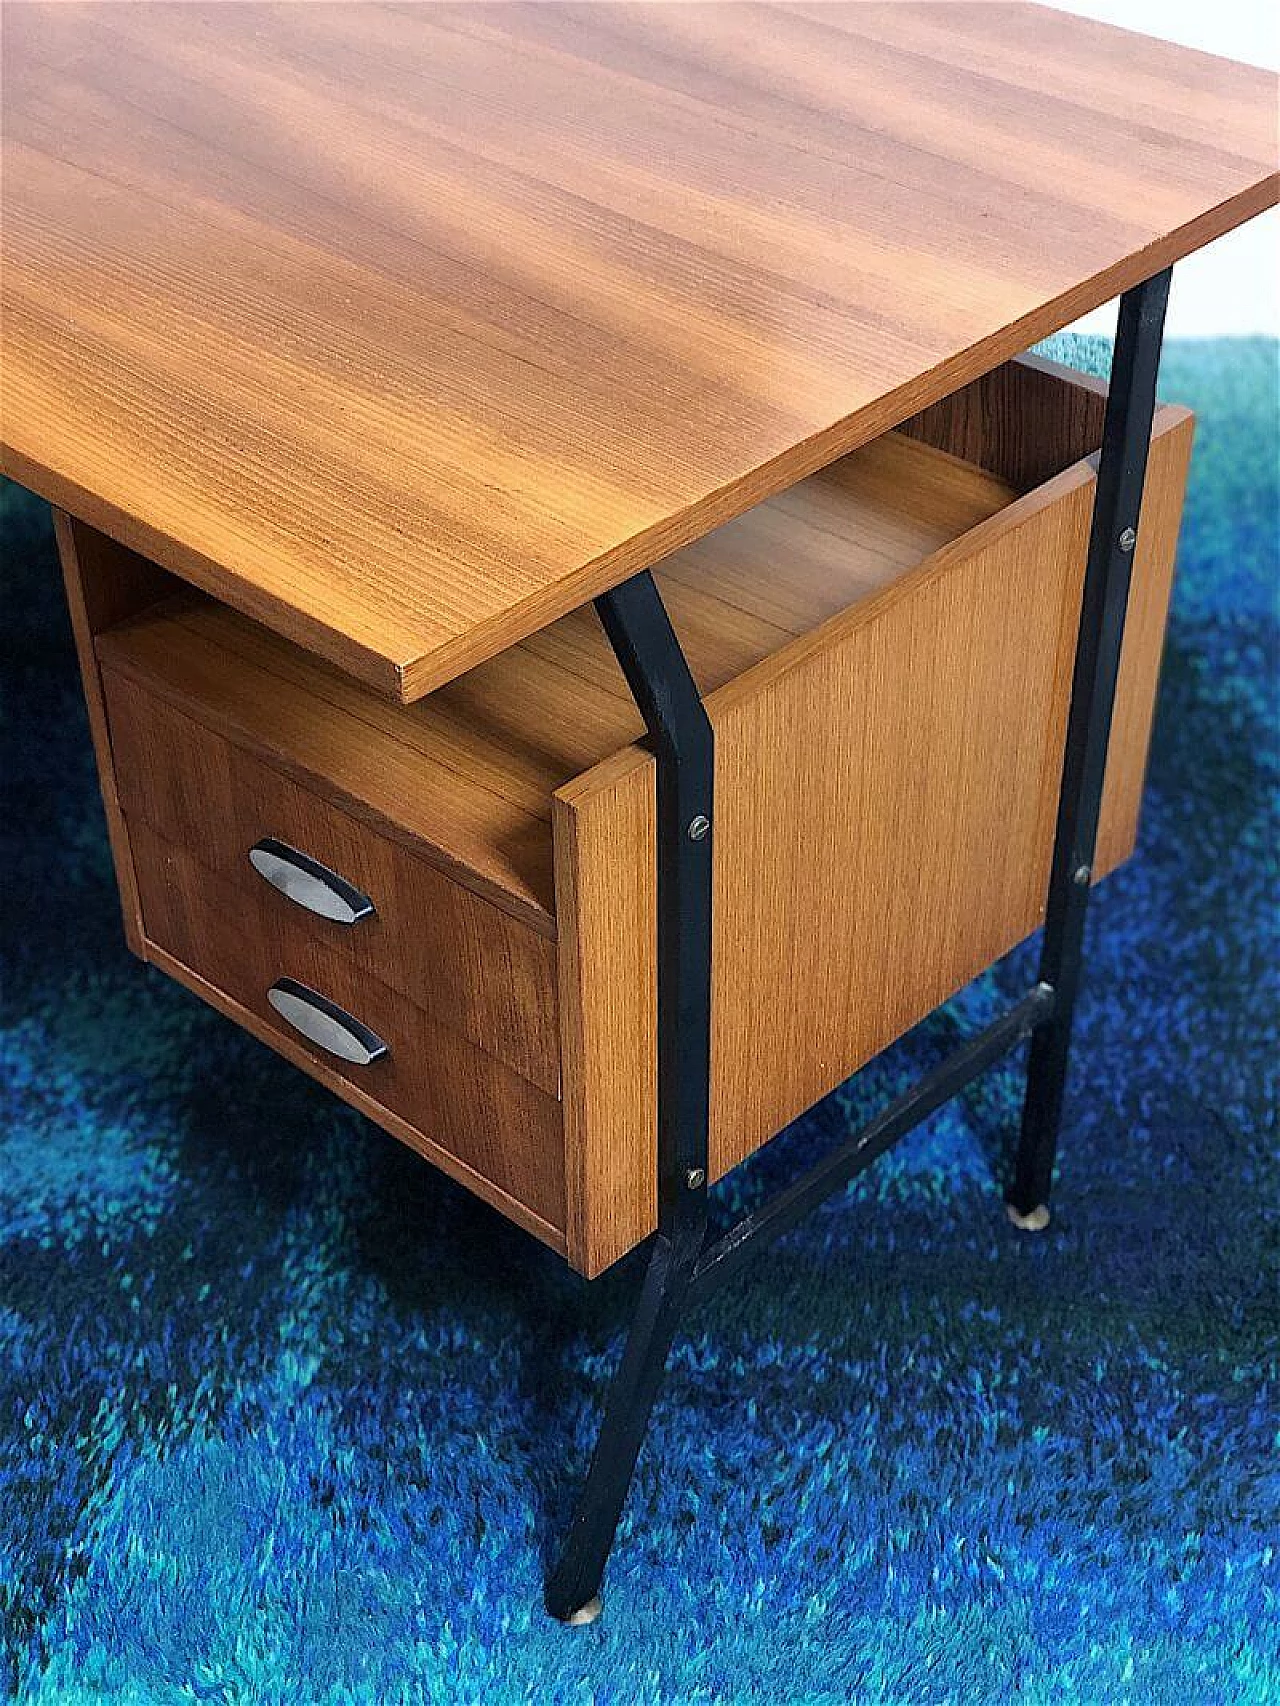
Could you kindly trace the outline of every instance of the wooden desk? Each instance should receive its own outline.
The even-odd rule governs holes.
[[[1045,1222],[1088,885],[1132,850],[1191,431],[1186,410],[1153,402],[1168,267],[1277,200],[1274,81],[1261,72],[1032,7],[968,5],[669,6],[18,5],[4,12],[4,469],[54,503],[130,944],[594,1276],[656,1231],[638,1317],[567,1554],[548,1597],[562,1616],[592,1601],[680,1307],[1018,1039],[1033,1035],[1028,1108],[1012,1202],[1020,1225]],[[707,1186],[1047,918],[1042,980],[1015,1012],[759,1221],[715,1247],[705,1244]],[[1123,290],[1114,393],[1020,351]]]

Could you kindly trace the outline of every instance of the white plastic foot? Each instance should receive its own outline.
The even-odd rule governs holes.
[[[1007,1217],[1012,1225],[1023,1231],[1036,1233],[1045,1230],[1050,1224],[1050,1211],[1047,1205],[1039,1205],[1023,1215],[1012,1203],[1005,1203]]]
[[[563,1619],[566,1625],[575,1627],[590,1625],[598,1619],[602,1611],[602,1598],[596,1594],[583,1605]]]

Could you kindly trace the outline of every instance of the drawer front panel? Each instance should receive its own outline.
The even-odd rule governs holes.
[[[336,951],[554,1096],[559,1089],[555,944],[338,807],[333,806],[120,674],[103,672],[117,781],[124,811],[131,821],[145,821],[167,843],[188,850],[227,883],[228,903],[245,928],[269,928],[281,947],[300,953],[309,939]],[[320,864],[373,903],[374,912],[351,923],[323,916],[273,885],[249,859],[253,849],[271,838]]]
[[[403,1138],[402,1121],[426,1138],[430,1155],[441,1149],[554,1229],[564,1225],[564,1161],[559,1102],[431,1016],[325,943],[273,930],[270,913],[259,919],[246,912],[239,890],[141,823],[129,823],[146,940],[257,1018],[257,1032],[375,1119],[386,1109],[399,1120],[388,1127]],[[274,1006],[269,993],[284,979],[315,992],[358,1021],[386,1045],[386,1054],[365,1066],[352,1064],[310,1041]]]

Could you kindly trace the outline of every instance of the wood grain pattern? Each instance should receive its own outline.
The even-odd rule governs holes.
[[[102,661],[330,800],[367,819],[537,930],[554,934],[551,798],[556,788],[640,736],[643,725],[594,614],[579,610],[411,707],[398,707],[226,608],[197,599],[154,610],[98,640]],[[669,560],[656,574],[702,690],[709,693],[832,614],[909,569],[939,546],[1001,509],[1012,495],[1008,485],[922,445],[890,434]]]
[[[1023,355],[974,381],[903,424],[901,432],[993,474],[1019,492],[1027,492],[1078,460],[1098,454],[1102,441],[1107,392],[1105,382],[1035,355]]]
[[[507,1212],[532,1231],[563,1249],[564,1203],[563,1144],[559,1102],[393,992],[345,956],[312,939],[291,942],[286,960],[273,958],[273,940],[244,922],[238,892],[182,849],[166,844],[142,823],[130,825],[150,957],[170,971],[178,964],[201,983],[206,1000],[216,990],[238,1018],[254,1016],[247,1028],[370,1117]],[[389,1045],[390,1055],[365,1069],[345,1067],[304,1040],[281,1020],[266,1000],[266,990],[280,976],[291,976],[322,993],[371,1027]]]
[[[124,677],[106,671],[104,681],[118,794],[127,820],[144,822],[167,843],[192,850],[235,899],[239,929],[263,936],[279,963],[312,937],[406,996],[438,1023],[456,1030],[555,1097],[560,1093],[555,944],[406,851],[403,846],[321,799]],[[266,883],[248,862],[248,850],[267,834],[299,848],[353,882],[373,900],[376,914],[349,928],[304,910]]]
[[[708,696],[717,741],[713,991],[712,1176],[720,1176],[1036,927],[1043,917],[1085,553],[1094,492],[1092,464],[1081,460],[900,579]],[[1109,764],[1097,870],[1102,875],[1132,847],[1191,428],[1186,410],[1162,406],[1157,417]],[[576,870],[579,936],[606,942],[613,920],[586,918],[581,896],[619,885],[629,917],[653,915],[653,759],[634,748],[559,791],[556,830],[580,866],[598,857],[599,870]],[[579,958],[580,1006],[592,1019],[594,1043],[582,1062],[642,1060],[645,1085],[654,1078],[654,934],[640,962],[603,951]],[[609,1123],[610,1230],[620,1245],[645,1235],[653,1157],[652,1103],[614,1089],[612,1072],[578,1091]],[[625,1192],[616,1173],[631,1169]]]
[[[554,935],[552,866],[546,825],[547,797],[556,777],[526,744],[513,753],[479,729],[442,713],[434,701],[411,710],[390,706],[349,678],[223,607],[187,598],[100,637],[97,650],[104,669],[136,682],[358,817],[364,818],[548,936]]]
[[[307,1053],[304,1047],[281,1034],[249,1007],[243,1005],[157,944],[146,942],[146,958],[161,971],[258,1040],[301,1069],[398,1140],[407,1145],[501,1213],[561,1255],[565,1255],[565,1242],[562,1230],[532,1214],[522,1202],[506,1194],[448,1150]]]
[[[1094,863],[1095,881],[1129,858],[1136,844],[1183,503],[1195,424],[1189,411],[1167,405],[1157,417],[1162,428],[1153,439],[1148,466],[1126,620]]]
[[[560,982],[568,1258],[585,1276],[595,1277],[648,1234],[656,1224],[656,891],[653,868],[656,812],[655,770],[646,756],[632,747],[558,792],[554,817],[560,956]]]
[[[57,503],[394,696],[411,700],[870,438],[1273,202],[1277,192],[1274,81],[1267,74],[1034,7],[960,4],[792,7],[91,5],[5,7],[4,468]]]
[[[834,627],[773,681],[738,682],[717,705],[717,831],[712,1173],[721,1175],[1026,935],[1043,915],[1091,491],[1081,472],[1068,472],[1033,497],[1016,523],[1009,511],[981,542],[975,537]]]
[[[1136,552],[1094,866],[1096,881],[1131,855],[1135,845],[1194,424],[1189,410],[1162,403],[1157,409]],[[1078,459],[1089,459],[1095,468],[1103,431],[1108,386],[1101,380],[1029,354],[992,372],[903,425],[903,433],[979,466],[1025,492]]]
[[[131,951],[145,958],[140,905],[129,845],[112,762],[103,687],[95,650],[95,636],[171,595],[177,583],[161,569],[55,508],[53,512],[54,530],[79,665],[108,836],[122,912],[125,937]]]

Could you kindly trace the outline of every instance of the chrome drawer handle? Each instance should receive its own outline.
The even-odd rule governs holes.
[[[374,914],[375,908],[370,898],[333,871],[301,851],[273,838],[263,838],[249,850],[248,859],[260,875],[287,898],[315,914],[348,926]]]
[[[368,1065],[390,1054],[388,1047],[376,1034],[354,1017],[322,995],[296,980],[286,977],[276,981],[267,992],[268,1001],[281,1017],[311,1043],[345,1061],[360,1065]]]

